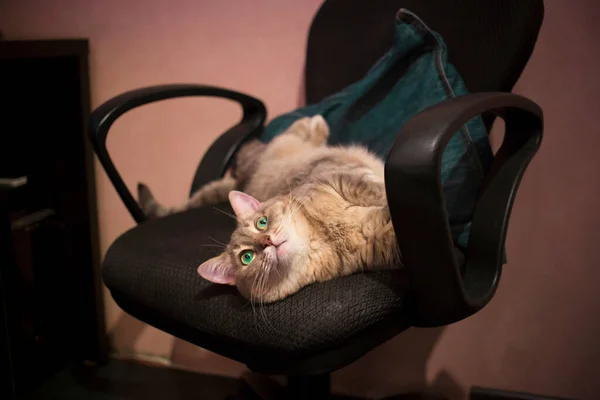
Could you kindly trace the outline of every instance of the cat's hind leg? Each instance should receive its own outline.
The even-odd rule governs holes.
[[[146,216],[150,219],[159,218],[171,214],[191,209],[209,205],[213,205],[227,201],[229,192],[237,188],[237,182],[234,177],[226,176],[218,180],[210,182],[196,191],[184,204],[176,207],[166,207],[157,202],[149,188],[143,183],[138,183],[138,200],[140,205]]]
[[[304,117],[297,120],[293,123],[283,135],[294,135],[299,137],[304,141],[309,143],[316,147],[322,146],[326,145],[330,133],[328,124],[321,115],[316,115],[312,117]]]
[[[265,155],[263,155],[263,159],[285,159],[307,151],[311,151],[312,149],[326,145],[329,134],[329,128],[322,116],[318,115],[314,117],[304,117],[297,120],[284,132],[276,137],[268,144]]]

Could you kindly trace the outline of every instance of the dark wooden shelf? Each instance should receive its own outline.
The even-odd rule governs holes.
[[[0,98],[3,105],[0,109],[0,178],[4,179],[0,197],[0,398],[9,399],[42,383],[55,372],[74,362],[85,360],[104,362],[108,358],[99,264],[98,229],[93,155],[86,131],[90,110],[88,59],[88,42],[79,40],[22,41],[0,41]]]

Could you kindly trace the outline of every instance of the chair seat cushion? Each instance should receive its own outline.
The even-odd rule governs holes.
[[[417,113],[439,102],[468,93],[464,82],[454,67],[447,59],[447,49],[440,35],[433,31],[417,16],[407,10],[402,9],[397,13],[394,45],[371,69],[364,78],[315,104],[311,104],[273,119],[265,128],[261,139],[268,141],[283,132],[299,117],[322,114],[330,126],[330,144],[361,143],[385,159],[402,127]],[[456,133],[447,146],[442,159],[441,175],[452,234],[456,244],[462,249],[466,249],[472,216],[481,185],[493,157],[485,125],[480,116],[471,120]],[[395,23],[391,14],[390,19],[381,23]]]
[[[295,373],[319,359],[319,368],[338,368],[349,363],[371,349],[409,326],[407,313],[403,306],[403,297],[407,285],[405,274],[400,271],[361,273],[323,283],[311,285],[280,302],[264,305],[252,304],[238,293],[235,287],[215,285],[203,280],[196,271],[199,264],[220,252],[219,242],[226,243],[235,226],[235,220],[212,207],[205,207],[143,223],[122,235],[109,249],[103,263],[103,279],[117,302],[126,312],[159,328],[207,349],[247,364],[256,371],[275,373]],[[231,212],[228,205],[222,204],[218,208]]]

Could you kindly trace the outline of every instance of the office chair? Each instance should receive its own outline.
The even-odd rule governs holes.
[[[449,61],[457,68],[471,94],[441,102],[415,115],[400,131],[385,163],[386,193],[404,265],[404,270],[357,274],[306,287],[298,293],[260,310],[269,323],[256,330],[256,313],[234,288],[213,286],[196,274],[198,264],[214,255],[209,248],[198,246],[208,235],[226,242],[236,223],[212,207],[195,209],[148,222],[112,163],[105,144],[110,127],[119,116],[136,107],[161,100],[189,96],[215,96],[237,101],[244,110],[241,121],[219,137],[202,158],[192,183],[190,193],[210,181],[220,178],[229,169],[237,149],[247,140],[261,135],[267,112],[261,100],[231,90],[201,85],[164,85],[133,90],[110,99],[92,113],[89,134],[98,157],[115,188],[138,225],[121,236],[110,246],[103,263],[103,278],[117,304],[129,314],[179,338],[247,365],[254,372],[289,376],[287,398],[317,399],[329,397],[330,373],[353,362],[372,349],[410,327],[438,327],[457,322],[477,312],[491,300],[498,285],[504,258],[504,245],[511,209],[519,182],[542,140],[542,112],[533,101],[510,93],[532,53],[543,18],[542,0],[326,0],[313,18],[308,39],[305,75],[306,103],[316,103],[363,77],[393,43],[393,24],[383,24],[402,7],[411,10],[444,38],[449,50]],[[481,113],[488,128],[497,115],[505,120],[505,139],[486,175],[472,220],[471,237],[463,258],[459,257],[450,233],[439,173],[441,156],[451,136],[466,122]]]

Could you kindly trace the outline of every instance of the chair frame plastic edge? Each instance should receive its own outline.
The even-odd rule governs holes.
[[[470,316],[485,306],[495,294],[502,268],[505,240],[512,206],[521,179],[532,158],[540,147],[543,129],[543,113],[538,105],[525,97],[509,93],[490,92],[465,95],[439,103],[414,116],[401,130],[387,158],[385,169],[386,192],[398,243],[410,283],[410,306],[414,308],[415,326],[428,327],[448,325]],[[463,274],[457,261],[444,199],[441,178],[441,161],[443,152],[452,136],[468,121],[485,112],[491,112],[504,119],[506,128],[503,142],[485,178],[483,190],[475,208]]]
[[[147,104],[163,100],[193,96],[204,96],[224,98],[232,100],[240,104],[243,110],[243,115],[241,121],[216,139],[210,147],[201,161],[193,181],[192,192],[198,187],[223,176],[231,162],[237,148],[245,141],[260,134],[267,114],[263,102],[245,94],[227,89],[212,86],[193,84],[168,84],[140,88],[125,92],[108,100],[95,109],[90,116],[88,132],[95,152],[99,160],[115,189],[135,221],[139,224],[146,221],[146,217],[124,182],[114,165],[106,146],[107,135],[112,125],[120,116],[134,108]]]

